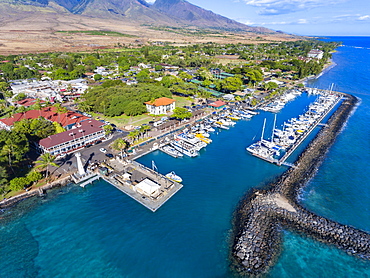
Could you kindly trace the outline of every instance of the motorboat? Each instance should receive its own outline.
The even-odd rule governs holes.
[[[164,176],[168,177],[167,178],[173,181],[180,183],[183,181],[181,177],[177,175],[176,175],[174,171],[172,171]]]

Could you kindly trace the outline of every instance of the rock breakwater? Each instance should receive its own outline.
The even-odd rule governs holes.
[[[267,271],[272,264],[276,261],[280,252],[282,236],[281,229],[289,229],[308,236],[325,243],[334,245],[350,254],[366,259],[370,259],[370,234],[352,227],[338,223],[317,215],[304,208],[299,204],[298,197],[302,189],[313,176],[321,163],[328,149],[332,145],[356,104],[358,100],[354,96],[346,95],[345,99],[331,117],[327,123],[302,153],[295,163],[296,167],[291,168],[282,174],[275,182],[268,185],[266,190],[252,191],[243,199],[235,213],[234,222],[233,241],[230,255],[233,269],[241,275],[257,276]]]

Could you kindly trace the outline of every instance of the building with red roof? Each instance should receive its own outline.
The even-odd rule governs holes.
[[[214,102],[207,105],[211,108],[218,109],[223,109],[225,107],[226,103],[222,101],[218,100]]]
[[[77,149],[79,149],[92,144],[105,138],[105,130],[101,127],[103,123],[92,119],[90,120],[86,120],[82,122],[77,124],[71,129],[67,131],[52,135],[39,141],[39,147],[43,152],[47,152],[53,155],[59,155],[63,153],[67,153]]]
[[[0,128],[10,130],[14,123],[19,121],[23,119],[35,119],[41,117],[52,122],[56,122],[60,123],[63,128],[70,129],[74,125],[91,118],[82,115],[78,113],[71,111],[64,113],[56,113],[57,109],[54,107],[46,107],[39,110],[30,110],[25,112],[14,114],[11,118],[0,119]]]
[[[166,114],[172,112],[175,108],[175,101],[176,100],[165,97],[161,97],[152,101],[145,102],[148,113],[151,114],[155,115]]]
[[[28,107],[32,106],[32,105],[36,104],[37,100],[38,99],[31,98],[28,98],[15,102],[16,104],[21,106]],[[40,100],[39,99],[40,103],[45,103],[45,101],[44,100]]]

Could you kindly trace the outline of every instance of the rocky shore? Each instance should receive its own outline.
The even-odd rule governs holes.
[[[330,118],[326,126],[322,128],[315,138],[307,147],[297,160],[295,166],[286,171],[273,183],[266,185],[267,190],[252,191],[243,199],[235,213],[234,222],[233,240],[230,256],[233,270],[244,276],[258,276],[268,271],[269,267],[273,265],[280,253],[282,233],[282,229],[289,229],[308,236],[325,243],[334,245],[348,253],[364,259],[370,259],[370,234],[352,227],[332,221],[308,211],[299,204],[298,197],[302,189],[316,172],[328,149],[333,143],[358,101],[354,96],[346,95],[343,102]]]
[[[49,183],[41,187],[34,189],[4,200],[0,201],[0,209],[1,209],[12,206],[21,201],[28,198],[35,196],[41,196],[47,193],[48,190],[62,186],[66,185],[72,181],[69,175],[67,176],[59,179],[51,183]]]

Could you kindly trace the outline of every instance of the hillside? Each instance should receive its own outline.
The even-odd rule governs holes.
[[[153,5],[149,5],[143,0],[37,0],[33,1],[19,0],[0,0],[0,54],[54,51],[77,51],[131,44],[132,45],[156,41],[164,41],[174,43],[199,43],[209,41],[235,43],[258,43],[263,42],[296,39],[291,36],[260,27],[251,27],[201,8],[183,0],[159,0]]]

